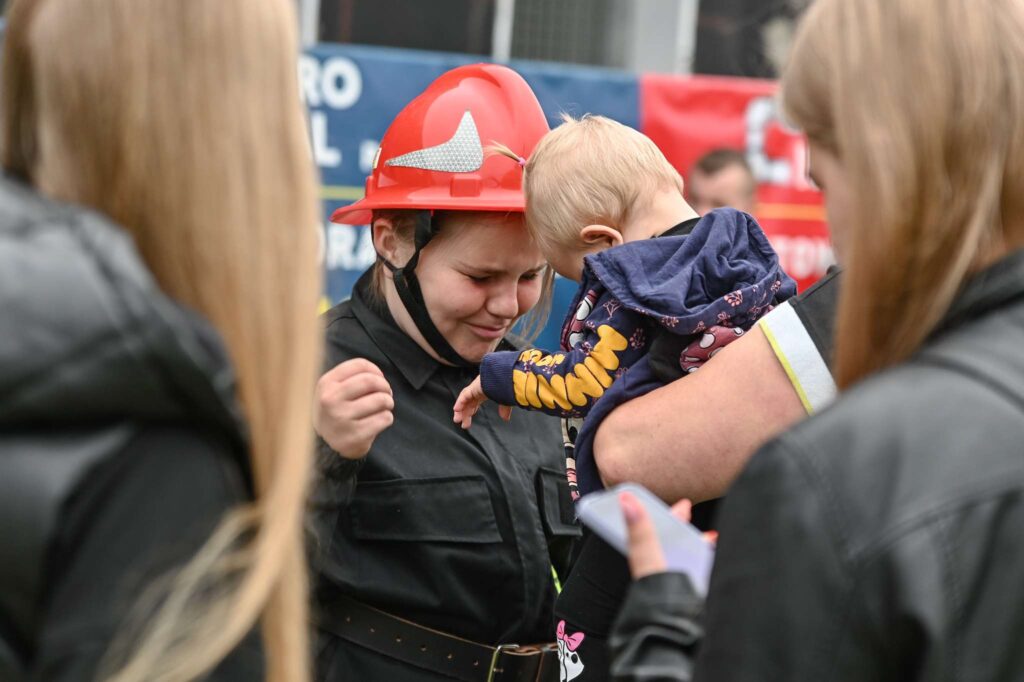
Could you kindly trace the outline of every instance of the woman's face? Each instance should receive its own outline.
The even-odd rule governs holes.
[[[838,263],[843,264],[843,244],[850,228],[848,223],[853,203],[846,172],[839,158],[825,148],[814,142],[809,143],[809,173],[811,178],[823,193],[828,223],[834,252]]]
[[[540,299],[545,264],[538,248],[529,237],[521,214],[447,213],[440,233],[422,252],[416,272],[430,316],[438,330],[459,355],[469,361],[479,362],[486,353],[493,351],[518,318],[530,310]],[[436,357],[421,336],[402,326],[423,348]]]

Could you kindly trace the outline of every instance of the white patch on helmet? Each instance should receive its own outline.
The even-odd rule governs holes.
[[[483,163],[483,148],[476,125],[471,112],[466,110],[453,136],[447,141],[435,146],[407,153],[386,161],[384,166],[395,167],[406,167],[439,172],[460,173],[472,172],[480,169]]]

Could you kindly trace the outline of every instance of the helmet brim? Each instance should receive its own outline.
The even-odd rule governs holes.
[[[488,190],[485,197],[464,197],[452,196],[433,187],[411,192],[406,188],[395,187],[391,192],[389,188],[375,190],[371,197],[365,197],[349,205],[336,209],[331,216],[331,222],[342,224],[357,225],[370,224],[373,210],[428,210],[502,212],[524,213],[525,209],[524,199],[521,191],[494,189]]]

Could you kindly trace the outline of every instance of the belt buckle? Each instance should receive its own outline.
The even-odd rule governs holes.
[[[486,682],[493,682],[496,670],[503,673],[503,669],[497,669],[495,667],[502,652],[506,650],[512,651],[520,649],[520,645],[516,644],[500,644],[494,650],[488,671]]]

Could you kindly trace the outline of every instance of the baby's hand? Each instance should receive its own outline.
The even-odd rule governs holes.
[[[476,414],[480,407],[487,399],[483,391],[480,377],[479,376],[468,386],[462,390],[455,403],[454,408],[454,423],[460,423],[463,429],[468,429],[472,421],[472,416]]]
[[[488,399],[483,391],[480,377],[479,376],[459,394],[454,406],[454,422],[461,424],[462,428],[467,429],[471,426],[472,418],[480,408],[483,403]],[[511,406],[499,406],[499,413],[504,420],[508,421],[511,416]]]

